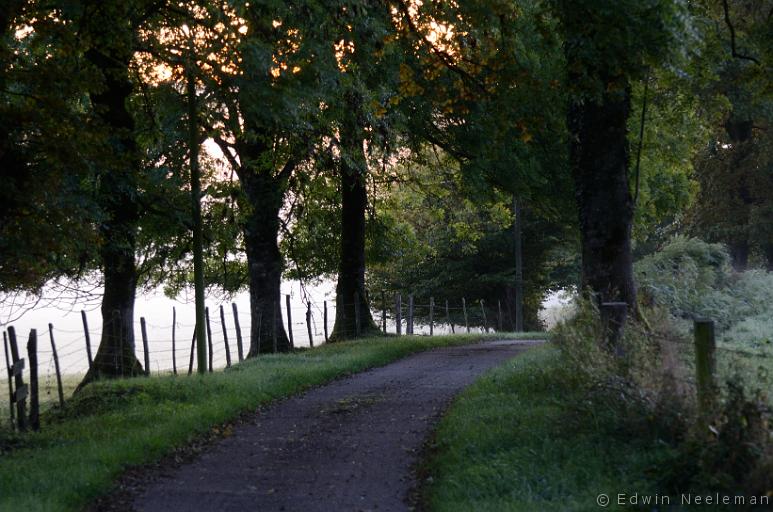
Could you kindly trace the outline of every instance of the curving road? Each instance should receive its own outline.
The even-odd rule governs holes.
[[[252,420],[235,428],[232,436],[219,442],[192,462],[178,467],[154,470],[133,493],[132,509],[142,511],[325,511],[409,511],[408,495],[417,484],[415,470],[423,444],[451,399],[485,371],[526,350],[533,342],[503,340],[461,347],[442,348],[414,355],[389,365],[351,376],[278,403],[258,412]]]

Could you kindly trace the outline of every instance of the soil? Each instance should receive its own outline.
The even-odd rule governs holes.
[[[157,465],[126,473],[114,494],[94,504],[91,510],[182,511],[406,511],[415,509],[410,500],[419,484],[416,470],[424,443],[431,435],[440,417],[454,396],[488,369],[527,350],[535,342],[503,340],[460,347],[447,347],[417,354],[391,364],[348,377],[272,405],[242,419],[236,425],[224,427],[229,436]]]

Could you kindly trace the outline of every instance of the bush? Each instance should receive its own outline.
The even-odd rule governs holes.
[[[661,310],[649,310],[649,328],[633,320],[628,323],[621,342],[623,357],[617,357],[603,348],[603,335],[598,309],[592,301],[577,298],[575,317],[554,328],[554,338],[560,349],[564,369],[576,379],[576,385],[585,390],[587,398],[577,406],[590,412],[599,408],[617,410],[621,428],[627,429],[632,436],[654,433],[670,443],[680,441],[694,415],[695,405],[686,365],[679,349],[687,342],[671,327],[668,314]]]
[[[673,317],[675,325],[684,333],[690,332],[691,320],[702,317],[713,319],[716,323],[720,340],[729,344],[743,345],[749,348],[770,343],[773,323],[773,273],[760,270],[755,270],[739,273],[733,271],[730,265],[730,257],[725,247],[719,244],[710,244],[694,238],[677,237],[659,251],[643,258],[634,265],[642,302],[649,306],[665,307]]]
[[[757,394],[749,396],[737,379],[728,383],[726,398],[719,406],[716,415],[708,421],[695,423],[687,440],[678,447],[678,456],[668,471],[663,473],[663,485],[673,492],[689,489],[699,492],[721,493],[730,495],[761,496],[771,494],[773,469],[773,447],[770,428],[772,417],[764,396]]]

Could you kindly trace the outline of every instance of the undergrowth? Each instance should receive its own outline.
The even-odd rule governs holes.
[[[572,306],[573,316],[552,330],[553,346],[536,349],[495,370],[461,395],[441,424],[427,469],[431,479],[425,486],[427,504],[435,511],[641,510],[743,510],[737,503],[728,507],[680,507],[680,495],[744,497],[748,509],[769,511],[770,505],[757,506],[751,503],[773,503],[773,449],[769,401],[768,354],[773,321],[773,274],[759,270],[740,274],[733,271],[725,247],[678,237],[660,251],[636,263],[641,305],[642,320],[629,319],[616,354],[607,349],[598,309],[590,300],[578,300]],[[701,408],[697,405],[692,331],[693,319],[708,317],[716,321],[720,337],[716,391],[711,407]],[[675,497],[670,506],[616,503],[618,493],[629,499],[631,495]],[[601,493],[611,497],[609,507],[599,507],[596,500]]]
[[[771,411],[766,393],[759,388],[748,387],[744,378],[732,372],[720,376],[712,407],[705,409],[697,407],[692,343],[662,308],[646,310],[649,320],[647,328],[634,321],[629,321],[622,342],[624,356],[618,358],[602,348],[599,314],[592,303],[580,301],[575,319],[557,328],[555,335],[565,367],[572,369],[584,398],[573,408],[586,418],[601,407],[614,412],[612,420],[620,430],[637,439],[649,439],[653,436],[673,450],[673,459],[656,469],[654,483],[663,495],[678,495],[685,493],[716,493],[729,496],[773,496],[773,448],[771,426]]]

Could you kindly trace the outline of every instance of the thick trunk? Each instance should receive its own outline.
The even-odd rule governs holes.
[[[243,208],[247,213],[244,227],[245,247],[248,265],[250,300],[251,334],[249,357],[274,352],[274,340],[276,340],[276,352],[286,352],[292,348],[283,325],[280,288],[283,264],[277,241],[279,230],[279,215],[286,187],[283,182],[271,173],[241,167],[238,173],[247,204]]]
[[[80,386],[98,378],[135,376],[142,373],[142,368],[135,355],[134,345],[133,316],[136,286],[138,279],[135,262],[136,236],[139,213],[136,197],[138,192],[136,177],[140,164],[134,131],[134,121],[128,109],[127,103],[132,91],[132,84],[128,77],[128,57],[123,59],[119,56],[103,54],[91,49],[86,55],[92,63],[101,70],[104,78],[103,90],[91,95],[95,110],[102,122],[110,131],[109,143],[113,161],[105,165],[100,180],[100,196],[101,206],[105,219],[99,228],[103,244],[101,255],[104,278],[104,294],[102,304],[102,333],[99,347],[92,366]]]
[[[604,92],[598,101],[588,99],[571,104],[569,114],[569,126],[571,141],[571,167],[580,222],[582,255],[582,286],[591,290],[600,302],[626,302],[630,311],[636,308],[636,291],[633,273],[631,249],[631,233],[633,214],[633,203],[629,188],[628,175],[629,150],[626,129],[630,108],[630,90],[626,80],[619,77],[614,80],[605,80]],[[625,321],[623,314],[611,313],[617,317],[605,319],[622,328]],[[610,342],[616,342],[618,332]]]
[[[135,354],[135,343],[133,325],[133,319],[137,274],[133,250],[131,254],[126,251],[107,247],[103,250],[104,294],[101,307],[102,317],[102,332],[99,346],[91,368],[84,379],[84,383],[103,378],[115,378],[141,375],[143,370]],[[124,229],[122,239],[133,244],[133,225],[118,226],[118,222],[110,222],[109,229]]]
[[[378,333],[378,328],[373,320],[365,291],[365,218],[367,206],[367,194],[366,185],[367,167],[363,147],[363,139],[356,135],[357,130],[342,130],[342,139],[347,155],[341,158],[340,173],[342,201],[341,218],[341,241],[338,276],[336,291],[336,316],[331,341],[354,338],[359,335]]]

